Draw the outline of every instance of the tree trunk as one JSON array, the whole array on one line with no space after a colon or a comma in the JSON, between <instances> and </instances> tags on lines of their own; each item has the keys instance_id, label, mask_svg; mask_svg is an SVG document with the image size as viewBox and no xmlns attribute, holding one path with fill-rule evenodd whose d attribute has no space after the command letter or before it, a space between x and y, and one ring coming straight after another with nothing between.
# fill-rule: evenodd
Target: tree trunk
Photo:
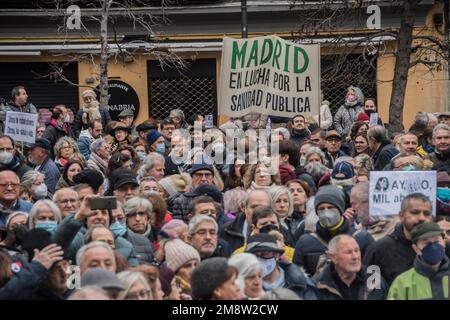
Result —
<instances>
[{"instance_id":1,"label":"tree trunk","mask_svg":"<svg viewBox=\"0 0 450 320\"><path fill-rule=\"evenodd\" d=\"M403 131L403 111L406 89L408 78L408 72L410 65L410 59L413 35L414 19L415 21L414 11L419 1L415 1L405 0L403 3L403 9L397 44L397 49L393 83L390 103L389 116L389 130L392 132L398 132Z\"/></svg>"},{"instance_id":2,"label":"tree trunk","mask_svg":"<svg viewBox=\"0 0 450 320\"><path fill-rule=\"evenodd\" d=\"M100 107L107 107L108 103L108 37L108 23L109 9L111 4L111 0L103 0L102 7L101 28L100 32L101 34L101 43L100 66L100 86L99 84L100 92Z\"/></svg>"}]
</instances>

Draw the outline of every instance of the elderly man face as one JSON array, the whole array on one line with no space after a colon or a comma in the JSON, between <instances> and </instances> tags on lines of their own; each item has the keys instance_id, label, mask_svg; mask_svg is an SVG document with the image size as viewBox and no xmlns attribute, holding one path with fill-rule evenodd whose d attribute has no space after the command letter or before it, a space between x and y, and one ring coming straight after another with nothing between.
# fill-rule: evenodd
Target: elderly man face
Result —
<instances>
[{"instance_id":1,"label":"elderly man face","mask_svg":"<svg viewBox=\"0 0 450 320\"><path fill-rule=\"evenodd\" d=\"M176 112L172 111L171 111L169 115L169 118L174 122L176 127L178 127L181 122L181 119L177 116Z\"/></svg>"},{"instance_id":2,"label":"elderly man face","mask_svg":"<svg viewBox=\"0 0 450 320\"><path fill-rule=\"evenodd\" d=\"M330 252L330 258L334 265L338 273L351 274L355 274L360 271L361 267L361 254L359 246L355 239L348 237L341 238L336 247L336 252Z\"/></svg>"},{"instance_id":3,"label":"elderly man face","mask_svg":"<svg viewBox=\"0 0 450 320\"><path fill-rule=\"evenodd\" d=\"M55 194L55 197L56 203L62 214L64 218L65 217L74 212L78 211L80 203L79 204L78 197L78 193L73 190L69 188L59 189Z\"/></svg>"},{"instance_id":4,"label":"elderly man face","mask_svg":"<svg viewBox=\"0 0 450 320\"><path fill-rule=\"evenodd\" d=\"M127 214L126 218L127 220L127 226L134 232L139 233L137 234L142 234L146 231L150 221L150 217L151 213L147 211L142 208L138 208L137 210Z\"/></svg>"},{"instance_id":5,"label":"elderly man face","mask_svg":"<svg viewBox=\"0 0 450 320\"><path fill-rule=\"evenodd\" d=\"M214 175L211 171L207 170L199 170L192 174L192 184L194 188L198 187L201 184L209 184L209 185L213 184Z\"/></svg>"},{"instance_id":6,"label":"elderly man face","mask_svg":"<svg viewBox=\"0 0 450 320\"><path fill-rule=\"evenodd\" d=\"M108 270L115 273L116 269L115 258L110 251L103 247L99 247L101 246L89 249L85 252L83 260L80 266L80 270L82 274L90 268L100 268Z\"/></svg>"},{"instance_id":7,"label":"elderly man face","mask_svg":"<svg viewBox=\"0 0 450 320\"><path fill-rule=\"evenodd\" d=\"M259 206L265 206L270 207L271 205L271 199L268 193L264 191L258 190L254 191L252 191L249 193L246 207L244 207L244 212L246 216L247 222L250 226L251 225L254 209Z\"/></svg>"},{"instance_id":8,"label":"elderly man face","mask_svg":"<svg viewBox=\"0 0 450 320\"><path fill-rule=\"evenodd\" d=\"M139 187L134 184L130 183L131 184L125 184L117 189L113 191L114 194L117 198L117 200L122 202L123 203L139 194Z\"/></svg>"},{"instance_id":9,"label":"elderly man face","mask_svg":"<svg viewBox=\"0 0 450 320\"><path fill-rule=\"evenodd\" d=\"M156 159L152 168L146 172L145 176L150 176L154 177L157 181L161 180L164 176L164 172L165 166L163 161L159 159Z\"/></svg>"},{"instance_id":10,"label":"elderly man face","mask_svg":"<svg viewBox=\"0 0 450 320\"><path fill-rule=\"evenodd\" d=\"M194 233L189 236L189 241L192 245L199 253L202 259L209 257L213 254L216 249L218 243L218 239L217 230L215 224L211 221L203 221L198 223L195 229Z\"/></svg>"},{"instance_id":11,"label":"elderly man face","mask_svg":"<svg viewBox=\"0 0 450 320\"><path fill-rule=\"evenodd\" d=\"M86 219L86 224L89 229L93 224L101 224L107 227L109 226L110 222L108 210L93 210L94 212L94 214Z\"/></svg>"},{"instance_id":12,"label":"elderly man face","mask_svg":"<svg viewBox=\"0 0 450 320\"><path fill-rule=\"evenodd\" d=\"M114 236L112 232L107 228L105 227L101 227L103 228L98 227L93 230L92 235L91 234L92 241L101 241L106 243L113 249L115 249L115 245Z\"/></svg>"},{"instance_id":13,"label":"elderly man face","mask_svg":"<svg viewBox=\"0 0 450 320\"><path fill-rule=\"evenodd\" d=\"M414 155L418 146L418 137L412 134L406 134L400 138L400 151L409 155Z\"/></svg>"},{"instance_id":14,"label":"elderly man face","mask_svg":"<svg viewBox=\"0 0 450 320\"><path fill-rule=\"evenodd\" d=\"M3 205L7 204L8 206L17 200L19 196L20 190L20 181L18 177L14 172L10 171L2 171L0 174L0 201Z\"/></svg>"},{"instance_id":15,"label":"elderly man face","mask_svg":"<svg viewBox=\"0 0 450 320\"><path fill-rule=\"evenodd\" d=\"M433 136L432 141L435 146L437 151L440 153L447 153L450 149L450 131L441 129L442 130L437 130L435 134Z\"/></svg>"}]
</instances>

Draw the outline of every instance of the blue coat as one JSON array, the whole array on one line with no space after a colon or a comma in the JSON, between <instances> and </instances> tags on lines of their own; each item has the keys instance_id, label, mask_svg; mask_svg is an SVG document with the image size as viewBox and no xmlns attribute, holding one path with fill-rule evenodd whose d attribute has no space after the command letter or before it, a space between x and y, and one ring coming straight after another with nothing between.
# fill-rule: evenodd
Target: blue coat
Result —
<instances>
[{"instance_id":1,"label":"blue coat","mask_svg":"<svg viewBox=\"0 0 450 320\"><path fill-rule=\"evenodd\" d=\"M48 192L52 194L55 192L56 186L60 178L60 172L57 166L54 162L50 157L47 157L37 171L43 173L45 176L44 182L48 188Z\"/></svg>"},{"instance_id":2,"label":"blue coat","mask_svg":"<svg viewBox=\"0 0 450 320\"><path fill-rule=\"evenodd\" d=\"M313 281L305 275L297 265L290 263L280 262L279 266L284 270L285 274L285 283L284 288L289 289L296 293L300 299L305 300L317 300L317 297L315 285Z\"/></svg>"},{"instance_id":3,"label":"blue coat","mask_svg":"<svg viewBox=\"0 0 450 320\"><path fill-rule=\"evenodd\" d=\"M21 199L18 199L16 203L11 209L2 211L1 209L0 212L0 226L5 226L7 218L10 215L8 214L19 211L29 213L32 207L32 204Z\"/></svg>"}]
</instances>

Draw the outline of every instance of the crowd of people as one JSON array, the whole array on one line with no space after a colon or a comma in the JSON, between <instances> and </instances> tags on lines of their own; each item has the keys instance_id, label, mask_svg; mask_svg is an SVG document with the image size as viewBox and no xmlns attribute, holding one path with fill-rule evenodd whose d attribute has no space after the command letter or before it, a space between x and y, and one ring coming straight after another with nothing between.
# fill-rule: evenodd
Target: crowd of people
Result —
<instances>
[{"instance_id":1,"label":"crowd of people","mask_svg":"<svg viewBox=\"0 0 450 320\"><path fill-rule=\"evenodd\" d=\"M309 118L299 114L288 120L253 114L230 120L218 127L206 126L203 115L196 114L186 119L183 110L173 109L165 120L150 118L136 126L133 111L125 108L114 122L105 108L99 106L95 91L83 91L83 105L75 114L65 105L54 106L49 121L37 127L35 144L18 143L7 135L0 135L0 299L49 300L227 300L260 299L323 300L448 299L450 242L450 114L418 113L412 126L404 132L388 132L383 121L369 122L377 110L375 98L365 98L359 87L351 86L345 96L345 102L332 117L327 100L320 106L320 117ZM430 198L421 193L405 194L399 211L387 216L374 216L369 209L369 187L370 171L433 170L437 173L436 215ZM0 122L8 111L37 113L37 108L29 103L25 87L20 86L12 89L12 100L0 109ZM240 135L236 144L225 137L229 131L249 132L258 129L272 131L263 157L251 158L265 148L257 141L256 148L249 134ZM99 200L116 200L110 208L98 207ZM271 147L277 144L278 153L271 153Z\"/></svg>"}]
</instances>

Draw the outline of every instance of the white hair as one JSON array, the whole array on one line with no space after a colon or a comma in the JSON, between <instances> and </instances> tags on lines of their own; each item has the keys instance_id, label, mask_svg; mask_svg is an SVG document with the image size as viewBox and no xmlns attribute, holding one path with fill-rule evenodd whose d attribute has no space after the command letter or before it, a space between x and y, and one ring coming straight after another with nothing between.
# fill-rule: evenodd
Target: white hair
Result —
<instances>
[{"instance_id":1,"label":"white hair","mask_svg":"<svg viewBox=\"0 0 450 320\"><path fill-rule=\"evenodd\" d=\"M125 213L125 215L127 215L135 213L138 209L143 209L147 214L149 218L152 215L153 207L152 203L148 200L144 198L138 197L134 197L125 202L124 206L123 204L123 209Z\"/></svg>"},{"instance_id":2,"label":"white hair","mask_svg":"<svg viewBox=\"0 0 450 320\"><path fill-rule=\"evenodd\" d=\"M37 171L31 170L25 173L20 180L21 185L31 190L31 188L35 181L40 177L45 178L45 175Z\"/></svg>"},{"instance_id":3,"label":"white hair","mask_svg":"<svg viewBox=\"0 0 450 320\"><path fill-rule=\"evenodd\" d=\"M98 247L106 249L110 254L111 255L114 266L115 269L116 267L116 262L114 252L112 248L106 243L102 241L93 241L88 244L81 247L78 251L76 255L76 262L78 266L81 266L84 260L85 253L90 250Z\"/></svg>"},{"instance_id":4,"label":"white hair","mask_svg":"<svg viewBox=\"0 0 450 320\"><path fill-rule=\"evenodd\" d=\"M271 198L271 205L274 212L275 212L276 202L282 195L287 194L289 203L288 215L286 216L291 216L294 210L293 196L289 190L286 186L274 186L269 189L269 191Z\"/></svg>"},{"instance_id":5,"label":"white hair","mask_svg":"<svg viewBox=\"0 0 450 320\"><path fill-rule=\"evenodd\" d=\"M34 229L35 227L35 220L39 213L40 208L44 205L48 206L52 212L54 217L54 219L57 223L58 224L60 223L62 219L62 215L60 210L53 201L46 199L42 200L39 200L35 203L33 205L30 211L29 217L28 220L29 229Z\"/></svg>"},{"instance_id":6,"label":"white hair","mask_svg":"<svg viewBox=\"0 0 450 320\"><path fill-rule=\"evenodd\" d=\"M141 178L145 177L147 172L153 168L156 164L157 161L161 161L164 165L165 164L165 160L163 156L160 154L156 152L150 152L146 157L139 170L138 171L138 176L139 182Z\"/></svg>"},{"instance_id":7,"label":"white hair","mask_svg":"<svg viewBox=\"0 0 450 320\"><path fill-rule=\"evenodd\" d=\"M218 225L215 219L213 219L213 218L203 214L196 214L190 221L188 227L188 231L190 235L193 235L196 231L197 226L201 223L206 221L211 222L213 223L216 231L218 231Z\"/></svg>"},{"instance_id":8,"label":"white hair","mask_svg":"<svg viewBox=\"0 0 450 320\"><path fill-rule=\"evenodd\" d=\"M135 271L123 271L117 274L118 279L122 282L122 283L125 289L119 293L118 298L118 300L124 300L133 286L137 283L142 283L145 289L149 291L150 296L152 300L153 298L151 295L151 288L143 273Z\"/></svg>"},{"instance_id":9,"label":"white hair","mask_svg":"<svg viewBox=\"0 0 450 320\"><path fill-rule=\"evenodd\" d=\"M338 250L337 249L339 242L344 239L351 239L355 240L353 236L346 234L341 234L334 237L329 241L328 246L328 252L333 254L337 253Z\"/></svg>"}]
</instances>

